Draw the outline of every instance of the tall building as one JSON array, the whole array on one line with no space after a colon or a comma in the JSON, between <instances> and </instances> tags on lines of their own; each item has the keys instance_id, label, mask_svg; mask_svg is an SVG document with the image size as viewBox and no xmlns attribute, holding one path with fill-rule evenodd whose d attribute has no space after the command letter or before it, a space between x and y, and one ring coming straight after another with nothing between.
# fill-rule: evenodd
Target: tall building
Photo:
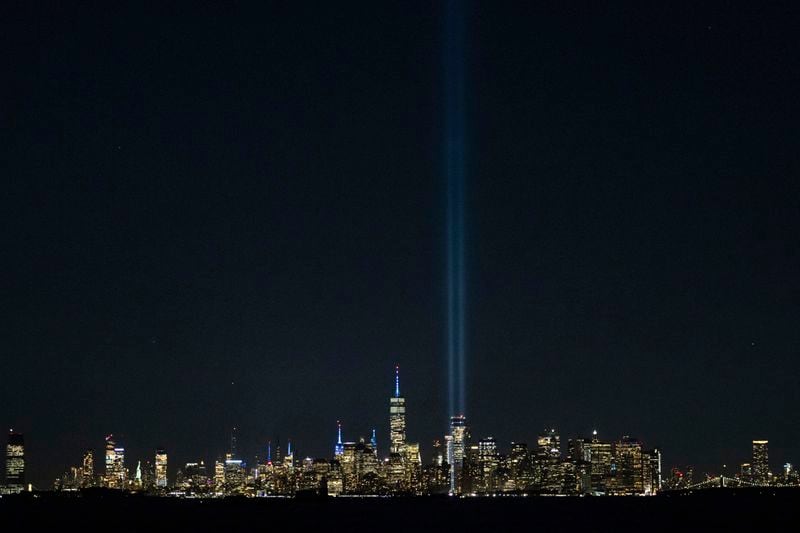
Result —
<instances>
[{"instance_id":1,"label":"tall building","mask_svg":"<svg viewBox=\"0 0 800 533\"><path fill-rule=\"evenodd\" d=\"M394 394L390 399L390 453L395 453L402 454L406 441L405 398L400 395L399 378L399 366L395 366L395 385Z\"/></svg>"},{"instance_id":2,"label":"tall building","mask_svg":"<svg viewBox=\"0 0 800 533\"><path fill-rule=\"evenodd\" d=\"M116 477L115 487L122 489L126 488L125 452L124 447L114 447L114 473Z\"/></svg>"},{"instance_id":3,"label":"tall building","mask_svg":"<svg viewBox=\"0 0 800 533\"><path fill-rule=\"evenodd\" d=\"M614 485L614 491L617 494L630 495L635 495L644 493L643 471L642 460L642 444L637 440L628 436L626 436L616 443L615 450L615 455L616 473Z\"/></svg>"},{"instance_id":4,"label":"tall building","mask_svg":"<svg viewBox=\"0 0 800 533\"><path fill-rule=\"evenodd\" d=\"M561 453L560 448L560 437L558 433L555 429L546 430L544 435L538 436L537 442L539 455L556 459L560 458Z\"/></svg>"},{"instance_id":5,"label":"tall building","mask_svg":"<svg viewBox=\"0 0 800 533\"><path fill-rule=\"evenodd\" d=\"M487 493L491 493L498 489L496 482L496 476L499 465L499 458L496 440L492 437L487 437L480 440L478 444L478 475L477 492Z\"/></svg>"},{"instance_id":6,"label":"tall building","mask_svg":"<svg viewBox=\"0 0 800 533\"><path fill-rule=\"evenodd\" d=\"M447 480L448 490L450 493L454 493L455 486L454 477L454 467L453 463L454 457L453 439L452 435L449 434L444 436L444 453L445 463L447 466Z\"/></svg>"},{"instance_id":7,"label":"tall building","mask_svg":"<svg viewBox=\"0 0 800 533\"><path fill-rule=\"evenodd\" d=\"M275 455L273 463L277 465L283 465L283 457L281 445L279 436L277 436L276 439L275 451Z\"/></svg>"},{"instance_id":8,"label":"tall building","mask_svg":"<svg viewBox=\"0 0 800 533\"><path fill-rule=\"evenodd\" d=\"M510 478L513 482L513 490L520 491L524 491L533 485L534 482L533 471L527 444L523 442L512 442L508 460L508 464L510 471Z\"/></svg>"},{"instance_id":9,"label":"tall building","mask_svg":"<svg viewBox=\"0 0 800 533\"><path fill-rule=\"evenodd\" d=\"M283 463L288 473L293 473L295 465L294 458L294 453L291 440L287 440L287 453L283 459Z\"/></svg>"},{"instance_id":10,"label":"tall building","mask_svg":"<svg viewBox=\"0 0 800 533\"><path fill-rule=\"evenodd\" d=\"M242 460L234 458L233 453L226 454L224 464L224 482L226 491L233 493L238 493L243 489L245 481L245 467Z\"/></svg>"},{"instance_id":11,"label":"tall building","mask_svg":"<svg viewBox=\"0 0 800 533\"><path fill-rule=\"evenodd\" d=\"M167 488L167 452L163 449L157 449L155 455L155 472L156 488Z\"/></svg>"},{"instance_id":12,"label":"tall building","mask_svg":"<svg viewBox=\"0 0 800 533\"><path fill-rule=\"evenodd\" d=\"M611 443L600 441L597 432L594 430L589 448L591 467L591 489L594 494L605 494L609 487L608 487L611 475L611 468L613 455Z\"/></svg>"},{"instance_id":13,"label":"tall building","mask_svg":"<svg viewBox=\"0 0 800 533\"><path fill-rule=\"evenodd\" d=\"M432 452L430 464L426 465L423 470L423 478L425 492L428 494L444 494L448 492L449 488L449 465L446 459L447 454L446 450L447 446L443 446L441 440L434 440L432 444Z\"/></svg>"},{"instance_id":14,"label":"tall building","mask_svg":"<svg viewBox=\"0 0 800 533\"><path fill-rule=\"evenodd\" d=\"M412 492L417 491L420 487L422 480L422 464L419 443L405 443L403 450L403 456L406 478L406 482L409 488Z\"/></svg>"},{"instance_id":15,"label":"tall building","mask_svg":"<svg viewBox=\"0 0 800 533\"><path fill-rule=\"evenodd\" d=\"M116 470L119 464L116 453L116 444L113 439L113 435L109 435L105 437L105 474L104 479L105 485L109 488L123 488L119 483L120 473Z\"/></svg>"},{"instance_id":16,"label":"tall building","mask_svg":"<svg viewBox=\"0 0 800 533\"><path fill-rule=\"evenodd\" d=\"M460 476L463 466L467 443L469 439L469 432L465 415L456 415L451 417L450 422L450 439L448 443L448 462L451 468L450 473L450 487L451 493L456 493L460 492L459 485Z\"/></svg>"},{"instance_id":17,"label":"tall building","mask_svg":"<svg viewBox=\"0 0 800 533\"><path fill-rule=\"evenodd\" d=\"M457 486L459 494L475 494L482 492L481 489L480 453L480 449L478 443L467 443L464 453L464 456Z\"/></svg>"},{"instance_id":18,"label":"tall building","mask_svg":"<svg viewBox=\"0 0 800 533\"><path fill-rule=\"evenodd\" d=\"M338 436L336 446L335 444L334 456L337 457L341 456L344 452L344 445L342 441L342 429L340 421L337 421L337 432Z\"/></svg>"},{"instance_id":19,"label":"tall building","mask_svg":"<svg viewBox=\"0 0 800 533\"><path fill-rule=\"evenodd\" d=\"M196 491L198 490L202 491L207 489L208 481L206 466L202 460L186 463L184 470L184 488L188 488Z\"/></svg>"},{"instance_id":20,"label":"tall building","mask_svg":"<svg viewBox=\"0 0 800 533\"><path fill-rule=\"evenodd\" d=\"M643 487L645 495L656 495L661 489L662 485L661 462L661 454L660 450L656 448L648 451L644 451L642 456L643 466Z\"/></svg>"},{"instance_id":21,"label":"tall building","mask_svg":"<svg viewBox=\"0 0 800 533\"><path fill-rule=\"evenodd\" d=\"M237 458L237 427L233 426L231 434L230 449L230 454L231 458Z\"/></svg>"},{"instance_id":22,"label":"tall building","mask_svg":"<svg viewBox=\"0 0 800 533\"><path fill-rule=\"evenodd\" d=\"M752 440L752 473L753 483L760 485L765 485L769 483L770 479L770 475L768 457L768 440Z\"/></svg>"},{"instance_id":23,"label":"tall building","mask_svg":"<svg viewBox=\"0 0 800 533\"><path fill-rule=\"evenodd\" d=\"M346 442L343 446L343 452L339 456L339 461L341 466L343 489L344 493L355 493L357 490L357 467L356 462L357 444L354 442Z\"/></svg>"},{"instance_id":24,"label":"tall building","mask_svg":"<svg viewBox=\"0 0 800 533\"><path fill-rule=\"evenodd\" d=\"M84 452L82 463L82 473L81 477L82 481L81 485L84 487L90 487L94 485L94 465L93 450L89 449Z\"/></svg>"},{"instance_id":25,"label":"tall building","mask_svg":"<svg viewBox=\"0 0 800 533\"><path fill-rule=\"evenodd\" d=\"M568 442L568 460L575 462L583 461L584 462L591 462L591 439L579 438L577 439L570 439Z\"/></svg>"},{"instance_id":26,"label":"tall building","mask_svg":"<svg viewBox=\"0 0 800 533\"><path fill-rule=\"evenodd\" d=\"M219 492L223 491L225 480L225 464L222 459L223 458L219 458L215 461L214 468L214 475L213 482L214 480L215 489Z\"/></svg>"},{"instance_id":27,"label":"tall building","mask_svg":"<svg viewBox=\"0 0 800 533\"><path fill-rule=\"evenodd\" d=\"M564 471L561 460L560 437L558 432L552 428L537 437L537 447L534 456L534 471L535 483L538 487L540 491L553 494L557 494L561 492L564 484Z\"/></svg>"},{"instance_id":28,"label":"tall building","mask_svg":"<svg viewBox=\"0 0 800 533\"><path fill-rule=\"evenodd\" d=\"M23 434L18 433L11 429L9 431L6 450L6 458L5 481L7 490L14 492L18 492L24 490L25 484L25 470L24 439Z\"/></svg>"},{"instance_id":29,"label":"tall building","mask_svg":"<svg viewBox=\"0 0 800 533\"><path fill-rule=\"evenodd\" d=\"M592 492L591 481L591 439L582 438L572 439L568 441L568 452L567 461L574 466L575 486L574 491L579 494L589 494Z\"/></svg>"}]
</instances>

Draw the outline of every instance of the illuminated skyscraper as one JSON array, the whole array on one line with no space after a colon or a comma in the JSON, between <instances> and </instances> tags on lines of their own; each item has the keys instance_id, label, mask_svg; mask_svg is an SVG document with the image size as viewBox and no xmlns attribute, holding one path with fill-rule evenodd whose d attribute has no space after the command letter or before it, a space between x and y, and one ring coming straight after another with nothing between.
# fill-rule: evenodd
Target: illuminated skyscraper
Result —
<instances>
[{"instance_id":1,"label":"illuminated skyscraper","mask_svg":"<svg viewBox=\"0 0 800 533\"><path fill-rule=\"evenodd\" d=\"M119 476L116 471L117 463L115 443L113 439L113 435L108 435L105 439L105 478L104 476L105 486L112 488L122 488L119 484Z\"/></svg>"},{"instance_id":2,"label":"illuminated skyscraper","mask_svg":"<svg viewBox=\"0 0 800 533\"><path fill-rule=\"evenodd\" d=\"M631 495L635 495L644 493L642 456L642 446L639 440L626 436L615 444L615 453L616 473L614 487L615 494Z\"/></svg>"},{"instance_id":3,"label":"illuminated skyscraper","mask_svg":"<svg viewBox=\"0 0 800 533\"><path fill-rule=\"evenodd\" d=\"M167 488L167 452L163 449L157 449L155 456L155 472L156 488Z\"/></svg>"},{"instance_id":4,"label":"illuminated skyscraper","mask_svg":"<svg viewBox=\"0 0 800 533\"><path fill-rule=\"evenodd\" d=\"M524 491L533 485L534 480L532 464L527 444L523 442L512 442L508 463L510 471L511 480L513 480L513 489L519 491Z\"/></svg>"},{"instance_id":5,"label":"illuminated skyscraper","mask_svg":"<svg viewBox=\"0 0 800 533\"><path fill-rule=\"evenodd\" d=\"M481 480L479 456L480 452L478 443L468 443L465 448L464 457L457 481L457 486L459 494L476 494L481 492L480 485Z\"/></svg>"},{"instance_id":6,"label":"illuminated skyscraper","mask_svg":"<svg viewBox=\"0 0 800 533\"><path fill-rule=\"evenodd\" d=\"M499 459L496 440L492 437L487 437L480 440L478 444L478 482L475 488L479 492L488 493L492 493L498 488L495 483L497 470L499 465Z\"/></svg>"},{"instance_id":7,"label":"illuminated skyscraper","mask_svg":"<svg viewBox=\"0 0 800 533\"><path fill-rule=\"evenodd\" d=\"M339 455L339 459L342 471L343 489L345 493L355 493L357 490L357 467L356 462L357 444L354 442L346 442L343 446L343 452Z\"/></svg>"},{"instance_id":8,"label":"illuminated skyscraper","mask_svg":"<svg viewBox=\"0 0 800 533\"><path fill-rule=\"evenodd\" d=\"M184 488L189 488L196 491L206 491L208 479L207 474L206 467L203 461L199 460L200 461L186 463L184 470Z\"/></svg>"},{"instance_id":9,"label":"illuminated skyscraper","mask_svg":"<svg viewBox=\"0 0 800 533\"><path fill-rule=\"evenodd\" d=\"M6 457L5 482L8 491L17 492L24 490L25 482L25 467L24 444L24 438L22 434L10 429L8 436L6 451Z\"/></svg>"},{"instance_id":10,"label":"illuminated skyscraper","mask_svg":"<svg viewBox=\"0 0 800 533\"><path fill-rule=\"evenodd\" d=\"M648 495L656 495L661 489L662 484L661 463L661 451L658 449L654 449L643 452L642 460L643 462L643 473L644 493Z\"/></svg>"},{"instance_id":11,"label":"illuminated skyscraper","mask_svg":"<svg viewBox=\"0 0 800 533\"><path fill-rule=\"evenodd\" d=\"M755 484L764 485L769 484L770 475L768 457L768 440L752 440L752 479Z\"/></svg>"},{"instance_id":12,"label":"illuminated skyscraper","mask_svg":"<svg viewBox=\"0 0 800 533\"><path fill-rule=\"evenodd\" d=\"M224 464L224 478L225 490L231 493L238 493L244 488L245 478L245 470L242 459L235 459L230 452L226 457Z\"/></svg>"},{"instance_id":13,"label":"illuminated skyscraper","mask_svg":"<svg viewBox=\"0 0 800 533\"><path fill-rule=\"evenodd\" d=\"M540 435L537 440L539 454L542 456L556 459L560 458L561 453L560 448L560 437L558 433L555 429L546 430L544 435Z\"/></svg>"},{"instance_id":14,"label":"illuminated skyscraper","mask_svg":"<svg viewBox=\"0 0 800 533\"><path fill-rule=\"evenodd\" d=\"M124 447L114 447L114 473L116 477L116 481L115 486L122 489L126 488L125 452Z\"/></svg>"},{"instance_id":15,"label":"illuminated skyscraper","mask_svg":"<svg viewBox=\"0 0 800 533\"><path fill-rule=\"evenodd\" d=\"M280 437L277 435L273 463L277 465L283 465L283 459L282 450L280 442Z\"/></svg>"},{"instance_id":16,"label":"illuminated skyscraper","mask_svg":"<svg viewBox=\"0 0 800 533\"><path fill-rule=\"evenodd\" d=\"M338 436L336 446L335 444L334 457L338 457L342 455L344 451L344 445L342 439L342 429L340 421L337 421L337 432Z\"/></svg>"},{"instance_id":17,"label":"illuminated skyscraper","mask_svg":"<svg viewBox=\"0 0 800 533\"><path fill-rule=\"evenodd\" d=\"M460 476L463 465L467 443L469 438L469 432L465 415L457 415L450 418L450 434L451 440L448 449L448 462L451 466L450 483L451 493L458 493Z\"/></svg>"},{"instance_id":18,"label":"illuminated skyscraper","mask_svg":"<svg viewBox=\"0 0 800 533\"><path fill-rule=\"evenodd\" d=\"M612 448L611 443L600 441L596 431L594 431L591 442L589 445L591 466L591 488L593 493L598 494L602 494L606 493L611 474L612 454Z\"/></svg>"},{"instance_id":19,"label":"illuminated skyscraper","mask_svg":"<svg viewBox=\"0 0 800 533\"><path fill-rule=\"evenodd\" d=\"M294 453L291 440L287 440L287 451L286 455L283 459L283 463L288 473L292 473L294 470Z\"/></svg>"},{"instance_id":20,"label":"illuminated skyscraper","mask_svg":"<svg viewBox=\"0 0 800 533\"><path fill-rule=\"evenodd\" d=\"M400 396L399 379L399 366L396 366L395 383L394 395L390 399L390 453L395 453L402 454L406 441L405 398Z\"/></svg>"},{"instance_id":21,"label":"illuminated skyscraper","mask_svg":"<svg viewBox=\"0 0 800 533\"><path fill-rule=\"evenodd\" d=\"M218 458L215 462L214 469L214 481L215 489L220 492L223 490L225 479L225 465L222 459Z\"/></svg>"},{"instance_id":22,"label":"illuminated skyscraper","mask_svg":"<svg viewBox=\"0 0 800 533\"><path fill-rule=\"evenodd\" d=\"M557 431L553 428L545 431L537 437L537 447L533 455L534 471L535 482L539 489L545 492L556 494L561 492L564 484L564 470L561 463L560 437Z\"/></svg>"},{"instance_id":23,"label":"illuminated skyscraper","mask_svg":"<svg viewBox=\"0 0 800 533\"><path fill-rule=\"evenodd\" d=\"M93 450L86 450L84 453L82 463L82 475L81 475L83 487L89 487L94 486L94 467Z\"/></svg>"}]
</instances>

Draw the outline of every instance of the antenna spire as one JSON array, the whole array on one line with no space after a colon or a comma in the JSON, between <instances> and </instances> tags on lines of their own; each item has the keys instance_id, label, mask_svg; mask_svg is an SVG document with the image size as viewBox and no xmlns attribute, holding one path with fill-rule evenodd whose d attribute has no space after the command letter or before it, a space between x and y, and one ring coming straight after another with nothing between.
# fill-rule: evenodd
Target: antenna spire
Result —
<instances>
[{"instance_id":1,"label":"antenna spire","mask_svg":"<svg viewBox=\"0 0 800 533\"><path fill-rule=\"evenodd\" d=\"M395 370L396 370L395 379L395 397L400 397L399 373L399 365L396 365Z\"/></svg>"},{"instance_id":2,"label":"antenna spire","mask_svg":"<svg viewBox=\"0 0 800 533\"><path fill-rule=\"evenodd\" d=\"M339 456L343 454L344 448L342 441L342 433L341 422L337 420L337 424L338 436L337 444L335 446L335 456Z\"/></svg>"}]
</instances>

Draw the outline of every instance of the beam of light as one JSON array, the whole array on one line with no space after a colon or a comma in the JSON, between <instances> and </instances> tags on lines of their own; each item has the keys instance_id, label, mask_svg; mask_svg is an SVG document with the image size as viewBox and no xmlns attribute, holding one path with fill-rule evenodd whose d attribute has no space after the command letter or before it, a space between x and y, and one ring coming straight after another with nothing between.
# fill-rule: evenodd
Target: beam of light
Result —
<instances>
[{"instance_id":1,"label":"beam of light","mask_svg":"<svg viewBox=\"0 0 800 533\"><path fill-rule=\"evenodd\" d=\"M465 376L466 339L465 248L465 184L466 178L465 157L466 153L465 96L465 60L464 56L465 20L463 1L448 0L445 16L444 61L444 99L445 105L444 130L444 162L447 187L447 302L448 416L465 413L466 405Z\"/></svg>"}]
</instances>

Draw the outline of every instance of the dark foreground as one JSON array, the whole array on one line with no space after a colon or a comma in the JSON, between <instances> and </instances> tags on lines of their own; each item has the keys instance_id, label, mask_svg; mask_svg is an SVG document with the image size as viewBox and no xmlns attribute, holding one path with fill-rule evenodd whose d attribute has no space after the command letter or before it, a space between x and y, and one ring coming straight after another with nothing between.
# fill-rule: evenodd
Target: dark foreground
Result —
<instances>
[{"instance_id":1,"label":"dark foreground","mask_svg":"<svg viewBox=\"0 0 800 533\"><path fill-rule=\"evenodd\" d=\"M108 494L95 494L83 497L48 494L0 499L0 530L17 533L46 530L95 531L190 531L194 532L269 531L279 527L282 532L303 531L382 533L388 531L479 531L487 533L498 531L672 531L800 531L800 489L774 489L769 491L720 489L697 492L693 494L632 498L479 498L351 499L291 500L269 499L182 500Z\"/></svg>"}]
</instances>

